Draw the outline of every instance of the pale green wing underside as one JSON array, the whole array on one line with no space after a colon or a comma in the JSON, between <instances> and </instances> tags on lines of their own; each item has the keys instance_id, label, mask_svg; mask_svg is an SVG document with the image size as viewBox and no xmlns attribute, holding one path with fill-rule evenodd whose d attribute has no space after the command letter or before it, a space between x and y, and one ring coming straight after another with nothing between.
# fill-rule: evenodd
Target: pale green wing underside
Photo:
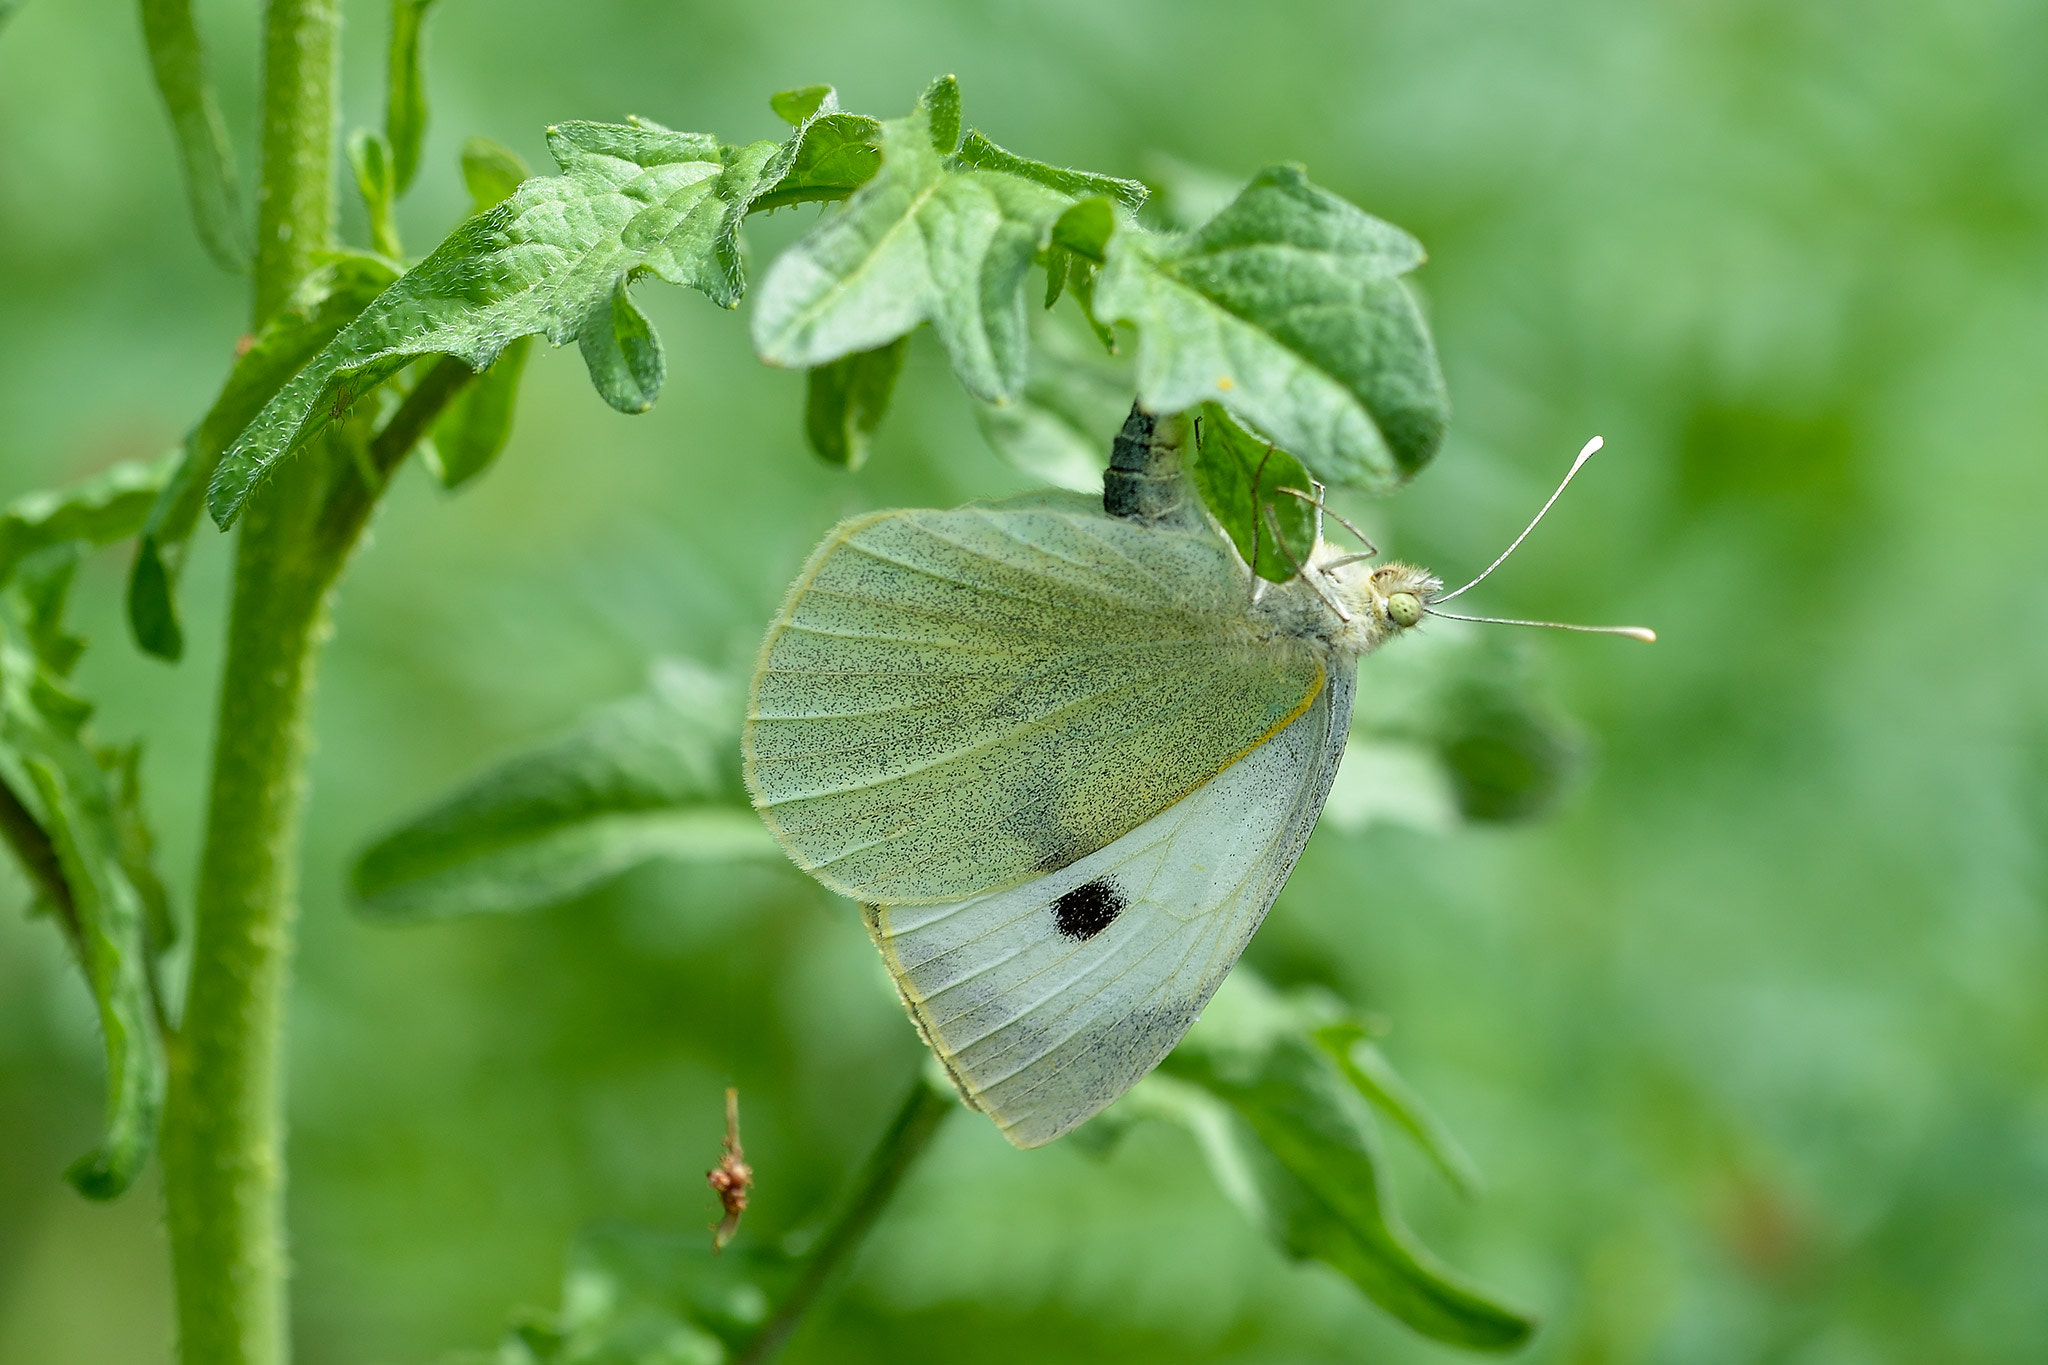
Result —
<instances>
[{"instance_id":1,"label":"pale green wing underside","mask_svg":"<svg viewBox=\"0 0 2048 1365\"><path fill-rule=\"evenodd\" d=\"M1324 667L1304 643L1266 634L1248 618L1244 572L1209 531L1164 530L1110 517L1086 500L1035 498L1014 504L883 513L846 521L827 538L797 581L764 646L745 732L746 775L757 806L792 858L832 888L864 902L934 903L1014 885L1095 852L1188 795L1300 715L1322 688Z\"/></svg>"},{"instance_id":2,"label":"pale green wing underside","mask_svg":"<svg viewBox=\"0 0 2048 1365\"><path fill-rule=\"evenodd\" d=\"M1066 1133L1114 1101L1161 1061L1190 1026L1240 954L1286 880L1317 818L1345 744L1353 677L1348 665L1302 717L1197 792L1089 857L1022 886L945 905L866 907L867 922L913 1018L969 1103L989 1114L1012 1142L1030 1148ZM1077 901L1096 910L1093 920L1076 926L1060 914ZM1120 906L1106 924L1099 923L1104 905Z\"/></svg>"}]
</instances>

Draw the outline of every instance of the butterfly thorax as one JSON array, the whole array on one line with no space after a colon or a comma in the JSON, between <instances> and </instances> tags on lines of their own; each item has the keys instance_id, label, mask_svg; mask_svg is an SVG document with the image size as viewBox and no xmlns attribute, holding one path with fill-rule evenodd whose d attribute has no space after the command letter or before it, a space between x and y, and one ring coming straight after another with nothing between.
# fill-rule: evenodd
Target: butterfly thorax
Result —
<instances>
[{"instance_id":1,"label":"butterfly thorax","mask_svg":"<svg viewBox=\"0 0 2048 1365\"><path fill-rule=\"evenodd\" d=\"M1415 626L1430 598L1443 588L1440 580L1425 570L1399 562L1373 566L1363 562L1333 563L1348 557L1323 543L1311 557L1306 573L1262 593L1254 613L1277 634L1303 639L1355 658L1372 652L1387 640Z\"/></svg>"}]
</instances>

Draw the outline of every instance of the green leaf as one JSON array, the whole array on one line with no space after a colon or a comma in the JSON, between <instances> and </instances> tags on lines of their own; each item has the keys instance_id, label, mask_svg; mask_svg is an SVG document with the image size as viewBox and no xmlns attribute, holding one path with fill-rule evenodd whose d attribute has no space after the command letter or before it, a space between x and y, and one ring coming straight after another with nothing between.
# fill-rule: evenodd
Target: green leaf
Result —
<instances>
[{"instance_id":1,"label":"green leaf","mask_svg":"<svg viewBox=\"0 0 2048 1365\"><path fill-rule=\"evenodd\" d=\"M1412 1139L1452 1187L1467 1198L1477 1197L1483 1182L1476 1164L1443 1122L1414 1089L1402 1078L1372 1039L1371 1032L1354 1018L1339 1018L1313 1031L1316 1041L1336 1060L1343 1075L1362 1096Z\"/></svg>"},{"instance_id":2,"label":"green leaf","mask_svg":"<svg viewBox=\"0 0 2048 1365\"><path fill-rule=\"evenodd\" d=\"M561 740L503 763L374 843L357 860L352 882L365 912L384 919L424 920L474 913L525 910L562 902L655 857L711 862L736 859L780 861L781 854L748 802L738 768L739 703L728 687L696 667L674 662L658 672L650 693L608 706Z\"/></svg>"},{"instance_id":3,"label":"green leaf","mask_svg":"<svg viewBox=\"0 0 2048 1365\"><path fill-rule=\"evenodd\" d=\"M33 654L53 679L67 677L86 647L86 640L68 631L62 618L83 550L83 544L73 541L46 548L22 560L9 587L22 632ZM77 709L81 722L91 709L81 701L66 709Z\"/></svg>"},{"instance_id":4,"label":"green leaf","mask_svg":"<svg viewBox=\"0 0 2048 1365\"><path fill-rule=\"evenodd\" d=\"M1108 244L1118 225L1115 208L1109 199L1097 197L1081 200L1064 211L1053 226L1051 237L1054 244L1091 262L1098 263L1104 260Z\"/></svg>"},{"instance_id":5,"label":"green leaf","mask_svg":"<svg viewBox=\"0 0 2048 1365\"><path fill-rule=\"evenodd\" d=\"M0 630L0 827L51 905L96 1000L107 1059L107 1126L101 1145L71 1166L66 1176L89 1198L110 1199L127 1188L153 1148L165 1087L165 1062L150 981L151 907L130 873L137 857L147 862L147 842L123 824L140 819L125 756L95 751L80 731L92 708L65 688L58 673L17 635L18 630L44 649L63 632L59 615L76 549L68 555L46 549L37 574L24 573L7 595L8 621ZM160 891L153 869L146 874L150 887Z\"/></svg>"},{"instance_id":6,"label":"green leaf","mask_svg":"<svg viewBox=\"0 0 2048 1365\"><path fill-rule=\"evenodd\" d=\"M1354 712L1353 734L1404 743L1433 757L1459 816L1477 822L1508 822L1532 818L1549 809L1568 786L1579 765L1582 746L1575 725L1547 699L1527 643L1494 631L1438 623L1412 647L1376 661L1374 688L1361 696Z\"/></svg>"},{"instance_id":7,"label":"green leaf","mask_svg":"<svg viewBox=\"0 0 2048 1365\"><path fill-rule=\"evenodd\" d=\"M1029 380L1018 400L1008 405L978 404L976 420L989 444L1009 463L1045 482L1083 492L1099 493L1111 444L1133 401L1133 380L1127 368L1091 350L1067 330L1048 323L1039 327Z\"/></svg>"},{"instance_id":8,"label":"green leaf","mask_svg":"<svg viewBox=\"0 0 2048 1365\"><path fill-rule=\"evenodd\" d=\"M1215 404L1202 404L1197 411L1197 442L1190 470L1200 495L1247 563L1256 555L1255 569L1261 578L1278 583L1292 579L1315 543L1314 513L1310 505L1280 489L1312 492L1308 473L1294 457L1245 431Z\"/></svg>"},{"instance_id":9,"label":"green leaf","mask_svg":"<svg viewBox=\"0 0 2048 1365\"><path fill-rule=\"evenodd\" d=\"M811 369L849 355L881 347L930 320L963 386L982 400L1008 399L1021 390L1027 374L1028 336L1023 280L1067 201L1055 192L1005 173L952 168L934 146L933 103L943 112L946 101L929 97L911 116L883 128L883 169L839 213L825 219L775 262L764 281L752 325L756 350L768 364Z\"/></svg>"},{"instance_id":10,"label":"green leaf","mask_svg":"<svg viewBox=\"0 0 2048 1365\"><path fill-rule=\"evenodd\" d=\"M846 198L874 178L881 164L882 123L872 118L826 109L801 126L795 140L798 147L785 173L772 189L755 199L754 212L805 202L835 202Z\"/></svg>"},{"instance_id":11,"label":"green leaf","mask_svg":"<svg viewBox=\"0 0 2048 1365\"><path fill-rule=\"evenodd\" d=\"M794 126L800 126L821 112L830 113L838 109L836 90L830 84L818 84L778 92L770 96L770 106L777 116Z\"/></svg>"},{"instance_id":12,"label":"green leaf","mask_svg":"<svg viewBox=\"0 0 2048 1365\"><path fill-rule=\"evenodd\" d=\"M468 139L461 150L461 165L465 183L472 197L474 213L484 213L509 198L519 185L531 178L531 172L521 157L511 149L488 138L478 136Z\"/></svg>"},{"instance_id":13,"label":"green leaf","mask_svg":"<svg viewBox=\"0 0 2048 1365\"><path fill-rule=\"evenodd\" d=\"M25 0L0 0L0 28L3 28Z\"/></svg>"},{"instance_id":14,"label":"green leaf","mask_svg":"<svg viewBox=\"0 0 2048 1365\"><path fill-rule=\"evenodd\" d=\"M180 455L173 451L154 461L121 463L66 489L28 494L0 510L0 583L5 585L25 558L49 547L75 541L101 547L140 532L162 489L172 480Z\"/></svg>"},{"instance_id":15,"label":"green leaf","mask_svg":"<svg viewBox=\"0 0 2048 1365\"><path fill-rule=\"evenodd\" d=\"M636 310L621 302L627 282L644 273L700 290L722 306L734 306L744 287L737 228L757 198L782 180L803 139L724 149L708 136L671 131L643 121L628 125L568 123L549 130L549 143L563 174L527 180L494 209L466 221L363 313L277 394L223 457L208 488L208 508L222 527L232 524L248 495L269 470L357 400L420 356L449 354L481 373L519 336L544 333L557 346L577 339L607 400L630 411L651 403L657 351Z\"/></svg>"},{"instance_id":16,"label":"green leaf","mask_svg":"<svg viewBox=\"0 0 2048 1365\"><path fill-rule=\"evenodd\" d=\"M665 378L665 358L651 324L628 296L626 277L620 277L611 296L609 326L600 317L584 322L577 340L593 386L613 408L629 415L650 410Z\"/></svg>"},{"instance_id":17,"label":"green leaf","mask_svg":"<svg viewBox=\"0 0 2048 1365\"><path fill-rule=\"evenodd\" d=\"M215 262L234 273L246 270L250 257L249 231L242 217L233 152L206 68L203 47L193 20L190 0L141 0L141 21L156 84L170 117L190 208L200 240Z\"/></svg>"},{"instance_id":18,"label":"green leaf","mask_svg":"<svg viewBox=\"0 0 2048 1365\"><path fill-rule=\"evenodd\" d=\"M417 172L428 119L422 57L424 17L434 0L392 0L385 131L392 157L394 198L408 190Z\"/></svg>"},{"instance_id":19,"label":"green leaf","mask_svg":"<svg viewBox=\"0 0 2048 1365\"><path fill-rule=\"evenodd\" d=\"M714 1255L710 1236L601 1225L580 1235L568 1258L558 1312L522 1315L494 1354L467 1358L497 1365L719 1365L738 1356L769 1315L771 1305L794 1277L793 1262L779 1253L740 1245Z\"/></svg>"},{"instance_id":20,"label":"green leaf","mask_svg":"<svg viewBox=\"0 0 2048 1365\"><path fill-rule=\"evenodd\" d=\"M1467 819L1484 822L1509 822L1532 819L1548 810L1564 791L1577 767L1581 745L1569 720L1543 701L1528 651L1512 643L1484 637L1461 654L1460 664L1440 688L1429 736L1452 778L1460 809Z\"/></svg>"},{"instance_id":21,"label":"green leaf","mask_svg":"<svg viewBox=\"0 0 2048 1365\"><path fill-rule=\"evenodd\" d=\"M433 429L434 475L445 488L452 490L474 478L493 463L509 440L519 386L534 338L524 337L512 342L490 368L465 387L450 403Z\"/></svg>"},{"instance_id":22,"label":"green leaf","mask_svg":"<svg viewBox=\"0 0 2048 1365\"><path fill-rule=\"evenodd\" d=\"M902 366L908 342L907 334L874 350L849 355L808 371L806 433L814 450L827 462L855 471L866 461L869 437L883 418Z\"/></svg>"},{"instance_id":23,"label":"green leaf","mask_svg":"<svg viewBox=\"0 0 2048 1365\"><path fill-rule=\"evenodd\" d=\"M137 643L146 652L173 662L182 656L183 636L175 598L189 540L202 510L207 483L229 443L295 373L398 277L396 268L382 256L351 252L338 254L307 278L281 313L268 324L236 362L214 404L187 439L180 460L159 493L142 530L128 589L128 615Z\"/></svg>"},{"instance_id":24,"label":"green leaf","mask_svg":"<svg viewBox=\"0 0 2048 1365\"><path fill-rule=\"evenodd\" d=\"M924 117L924 126L933 149L942 155L952 155L961 141L961 96L957 80L953 75L946 75L933 81L920 98L916 112Z\"/></svg>"},{"instance_id":25,"label":"green leaf","mask_svg":"<svg viewBox=\"0 0 2048 1365\"><path fill-rule=\"evenodd\" d=\"M1113 201L1133 213L1143 205L1149 192L1141 182L1090 172L1058 167L1010 153L975 130L969 132L957 151L958 159L969 166L1012 174L1045 186L1075 199L1099 197Z\"/></svg>"},{"instance_id":26,"label":"green leaf","mask_svg":"<svg viewBox=\"0 0 2048 1365\"><path fill-rule=\"evenodd\" d=\"M1314 1036L1328 1012L1322 1001L1297 1004L1278 997L1242 967L1228 981L1162 1069L1169 1077L1199 1088L1229 1109L1228 1122L1213 1113L1193 1124L1221 1186L1293 1257L1328 1263L1399 1320L1433 1339L1477 1349L1511 1351L1526 1342L1535 1324L1465 1281L1419 1246L1394 1211L1370 1112L1328 1051ZM1183 1094L1179 1104L1201 1113Z\"/></svg>"},{"instance_id":27,"label":"green leaf","mask_svg":"<svg viewBox=\"0 0 2048 1365\"><path fill-rule=\"evenodd\" d=\"M393 260L401 259L403 254L396 228L395 211L398 192L392 148L384 136L368 129L357 129L348 139L347 150L358 191L365 205L373 250Z\"/></svg>"},{"instance_id":28,"label":"green leaf","mask_svg":"<svg viewBox=\"0 0 2048 1365\"><path fill-rule=\"evenodd\" d=\"M1124 229L1113 236L1093 304L1102 321L1131 323L1139 331L1138 384L1142 402L1156 412L1180 411L1214 400L1297 456L1325 482L1382 490L1398 485L1434 455L1448 420L1448 403L1434 348L1414 300L1400 277L1423 260L1415 239L1308 182L1300 168L1284 166L1262 171L1224 211L1189 235L1170 237Z\"/></svg>"}]
</instances>

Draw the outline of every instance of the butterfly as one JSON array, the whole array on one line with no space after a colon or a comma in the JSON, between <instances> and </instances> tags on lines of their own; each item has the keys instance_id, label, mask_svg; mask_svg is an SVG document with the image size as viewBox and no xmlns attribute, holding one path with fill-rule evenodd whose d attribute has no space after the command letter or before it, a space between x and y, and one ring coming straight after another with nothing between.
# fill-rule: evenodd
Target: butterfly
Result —
<instances>
[{"instance_id":1,"label":"butterfly","mask_svg":"<svg viewBox=\"0 0 2048 1365\"><path fill-rule=\"evenodd\" d=\"M745 776L757 809L790 857L825 886L857 901L908 1013L964 1098L1021 1148L1043 1145L1087 1121L1155 1067L1191 1026L1267 914L1312 832L1345 749L1358 661L1422 622L1449 595L1428 571L1342 551L1322 539L1321 490L1287 490L1316 503L1315 541L1287 583L1265 583L1185 491L1170 451L1154 446L1136 473L1112 469L1104 500L1053 492L947 510L894 510L855 517L832 529L793 584L759 654L743 737Z\"/></svg>"}]
</instances>

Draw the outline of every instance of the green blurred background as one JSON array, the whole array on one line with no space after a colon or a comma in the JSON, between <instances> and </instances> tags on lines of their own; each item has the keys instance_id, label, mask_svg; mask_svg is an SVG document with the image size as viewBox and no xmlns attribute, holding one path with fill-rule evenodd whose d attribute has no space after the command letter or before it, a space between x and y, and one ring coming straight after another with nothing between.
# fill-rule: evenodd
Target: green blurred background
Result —
<instances>
[{"instance_id":1,"label":"green blurred background","mask_svg":"<svg viewBox=\"0 0 2048 1365\"><path fill-rule=\"evenodd\" d=\"M1433 256L1421 276L1458 413L1447 449L1409 491L1370 512L1398 552L1457 575L1490 559L1588 434L1610 449L1483 601L1507 613L1655 623L1656 648L1560 636L1534 641L1552 691L1592 740L1586 775L1552 820L1516 830L1321 832L1249 956L1277 981L1322 981L1397 1024L1387 1049L1475 1151L1491 1189L1468 1206L1400 1152L1403 1203L1433 1245L1546 1320L1529 1358L1555 1362L2005 1362L2048 1358L2048 608L2048 83L2048 6L2016 0L1705 0L825 3L445 0L432 19L429 165L402 218L419 252L464 208L454 151L481 132L543 164L546 122L637 114L735 139L775 135L769 91L829 79L858 110L900 113L935 72L960 74L970 121L1029 156L1150 175L1163 154L1234 177L1280 159L1423 237ZM410 471L347 579L321 684L291 1049L296 1335L307 1365L421 1362L494 1340L513 1304L554 1304L567 1243L591 1219L704 1227L724 1084L738 1084L760 1189L743 1238L774 1239L816 1217L884 1123L921 1054L851 908L779 869L652 869L553 913L397 930L352 919L342 887L350 852L456 780L639 684L660 656L743 666L794 565L836 517L869 506L947 503L1028 486L990 453L927 337L865 472L828 471L800 443L801 377L757 365L739 318L652 284L638 294L666 338L671 378L655 412L629 420L602 406L570 351L537 358L502 466L453 498ZM1217 1192L1184 1134L1144 1129L1105 1164L1063 1147L1015 1153L987 1123L950 1124L838 1295L796 1342L795 1361L1442 1361L1325 1270L1288 1265ZM242 329L244 290L205 262L190 230L128 3L28 0L0 38L0 496L164 450L205 407ZM93 1207L58 1178L95 1136L101 1071L91 1010L52 929L0 912L0 1362L167 1361L170 1317L154 1187ZM117 616L125 553L93 561L77 614L97 643L80 670L106 736L147 738L149 797L177 886L190 885L224 590L224 546L209 535L187 584L199 645L175 670L137 656ZM256 6L198 4L246 161ZM384 5L349 5L349 116L366 124L381 106ZM807 210L757 224L756 265L810 221Z\"/></svg>"}]
</instances>

